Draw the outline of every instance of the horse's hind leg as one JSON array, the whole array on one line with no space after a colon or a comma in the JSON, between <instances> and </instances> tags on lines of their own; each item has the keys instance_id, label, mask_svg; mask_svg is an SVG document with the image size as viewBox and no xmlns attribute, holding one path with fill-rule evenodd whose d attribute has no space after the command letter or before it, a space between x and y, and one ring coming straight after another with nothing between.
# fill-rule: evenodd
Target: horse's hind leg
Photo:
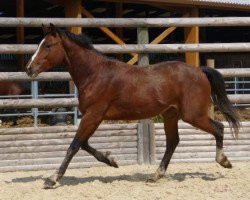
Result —
<instances>
[{"instance_id":1,"label":"horse's hind leg","mask_svg":"<svg viewBox=\"0 0 250 200\"><path fill-rule=\"evenodd\" d=\"M169 164L171 158L179 142L178 127L178 122L179 118L178 111L174 108L169 109L169 110L162 114L164 121L164 127L166 138L166 150L162 160L156 172L148 178L148 181L153 182L163 177Z\"/></svg>"},{"instance_id":2,"label":"horse's hind leg","mask_svg":"<svg viewBox=\"0 0 250 200\"><path fill-rule=\"evenodd\" d=\"M223 146L224 129L224 125L220 122L213 120L210 118L206 116L207 117L201 117L195 120L192 120L191 124L196 127L202 130L212 134L215 138L216 142L216 156L215 160L222 166L226 168L232 168L232 166L230 162L226 156L224 155Z\"/></svg>"},{"instance_id":3,"label":"horse's hind leg","mask_svg":"<svg viewBox=\"0 0 250 200\"><path fill-rule=\"evenodd\" d=\"M224 129L224 125L218 121L212 120L211 121L215 129L215 134L214 134L216 141L216 162L217 162L222 166L226 168L232 168L232 166L228 159L224 154L223 147Z\"/></svg>"},{"instance_id":4,"label":"horse's hind leg","mask_svg":"<svg viewBox=\"0 0 250 200\"><path fill-rule=\"evenodd\" d=\"M117 168L118 168L118 166L114 159L111 157L110 156L110 152L107 152L103 153L99 151L98 151L92 147L90 146L88 142L84 142L81 147L81 148L89 153L95 157L98 161L103 162L110 166Z\"/></svg>"}]
</instances>

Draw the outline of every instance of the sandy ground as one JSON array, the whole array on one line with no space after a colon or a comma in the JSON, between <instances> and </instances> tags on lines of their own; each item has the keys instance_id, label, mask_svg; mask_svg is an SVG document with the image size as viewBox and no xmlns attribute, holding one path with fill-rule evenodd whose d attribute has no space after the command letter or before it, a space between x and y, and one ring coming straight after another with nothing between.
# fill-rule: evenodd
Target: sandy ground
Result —
<instances>
[{"instance_id":1,"label":"sandy ground","mask_svg":"<svg viewBox=\"0 0 250 200\"><path fill-rule=\"evenodd\" d=\"M231 169L225 169L214 163L200 163L170 164L167 175L162 179L155 183L146 183L145 181L148 175L156 170L157 166L140 165L124 166L117 169L111 168L107 166L75 170L68 170L66 174L60 182L56 185L55 189L47 190L42 189L43 185L43 179L50 175L53 171L19 172L0 173L0 200L14 200L14 199L29 200L81 200L85 199L90 200L106 199L111 200L129 200L133 199L140 200L151 200L172 199L176 200L181 199L203 200L216 199L228 199L233 200L246 199L250 199L250 162L233 162L235 168Z\"/></svg>"}]
</instances>

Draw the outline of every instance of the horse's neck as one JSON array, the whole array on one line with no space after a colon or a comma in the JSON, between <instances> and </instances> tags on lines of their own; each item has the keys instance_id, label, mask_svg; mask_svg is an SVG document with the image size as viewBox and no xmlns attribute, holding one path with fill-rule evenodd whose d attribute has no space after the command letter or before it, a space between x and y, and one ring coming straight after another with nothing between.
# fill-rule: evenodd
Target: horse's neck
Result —
<instances>
[{"instance_id":1,"label":"horse's neck","mask_svg":"<svg viewBox=\"0 0 250 200\"><path fill-rule=\"evenodd\" d=\"M90 50L79 47L78 45L73 42L66 39L64 39L63 44L66 54L66 60L65 58L66 67L68 70L71 76L77 87L84 82L86 82L91 76L93 73L94 75L97 70L97 63L100 62L101 56L99 57L97 53Z\"/></svg>"}]
</instances>

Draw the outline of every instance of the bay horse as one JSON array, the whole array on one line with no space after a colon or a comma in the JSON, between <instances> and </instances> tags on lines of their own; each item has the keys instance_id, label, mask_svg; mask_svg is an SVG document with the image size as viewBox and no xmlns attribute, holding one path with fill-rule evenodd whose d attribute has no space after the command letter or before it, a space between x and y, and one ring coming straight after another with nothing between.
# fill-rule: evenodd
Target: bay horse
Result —
<instances>
[{"instance_id":1,"label":"bay horse","mask_svg":"<svg viewBox=\"0 0 250 200\"><path fill-rule=\"evenodd\" d=\"M11 81L0 81L0 95L19 95L23 93L24 92L24 88L19 84L15 82Z\"/></svg>"},{"instance_id":2,"label":"bay horse","mask_svg":"<svg viewBox=\"0 0 250 200\"><path fill-rule=\"evenodd\" d=\"M18 95L21 95L25 90L25 88L20 84L16 82L10 81L0 81L0 96ZM16 117L11 117L11 120L13 120L13 125L17 125L17 121ZM0 113L4 113L7 111L3 109L3 111L1 108ZM16 110L11 111L15 113L18 111Z\"/></svg>"},{"instance_id":3,"label":"bay horse","mask_svg":"<svg viewBox=\"0 0 250 200\"><path fill-rule=\"evenodd\" d=\"M208 67L198 68L189 65L178 61L163 62L145 67L144 68L130 65L117 60L108 58L97 51L85 35L76 35L68 31L57 28L52 24L48 27L43 27L45 36L40 43L35 53L27 64L26 69L26 73L31 77L35 77L40 73L46 71L59 64L64 63L66 68L69 72L78 90L79 108L83 115L75 136L67 151L66 155L61 165L57 171L44 182L44 189L52 188L58 180L62 178L71 160L80 148L86 151L92 155L99 161L103 162L113 167L118 167L117 163L109 156L109 153L103 153L95 149L89 145L88 141L99 125L104 120L134 120L150 118L158 115L162 115L164 122L164 126L166 137L166 150L162 160L157 170L153 175L149 177L149 181L155 181L164 176L173 153L179 142L178 129L178 120L180 119L214 136L216 141L216 161L222 166L226 168L233 167L223 151L223 124L210 118L208 112L211 102L211 96L213 102L224 115L229 123L236 137L240 126L237 115L229 101L226 94L222 75L217 71Z\"/></svg>"}]
</instances>

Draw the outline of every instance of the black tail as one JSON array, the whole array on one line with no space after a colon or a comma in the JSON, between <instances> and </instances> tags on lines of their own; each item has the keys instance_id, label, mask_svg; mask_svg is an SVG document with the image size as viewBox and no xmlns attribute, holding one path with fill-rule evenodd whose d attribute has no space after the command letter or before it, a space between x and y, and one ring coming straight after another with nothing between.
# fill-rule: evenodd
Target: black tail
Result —
<instances>
[{"instance_id":1,"label":"black tail","mask_svg":"<svg viewBox=\"0 0 250 200\"><path fill-rule=\"evenodd\" d=\"M214 105L216 105L218 109L222 112L228 122L230 126L233 130L235 137L238 138L238 134L240 126L238 114L235 111L227 96L225 88L225 85L223 77L217 70L207 67L201 67L201 69L206 75L210 83L211 87L212 98Z\"/></svg>"}]
</instances>

